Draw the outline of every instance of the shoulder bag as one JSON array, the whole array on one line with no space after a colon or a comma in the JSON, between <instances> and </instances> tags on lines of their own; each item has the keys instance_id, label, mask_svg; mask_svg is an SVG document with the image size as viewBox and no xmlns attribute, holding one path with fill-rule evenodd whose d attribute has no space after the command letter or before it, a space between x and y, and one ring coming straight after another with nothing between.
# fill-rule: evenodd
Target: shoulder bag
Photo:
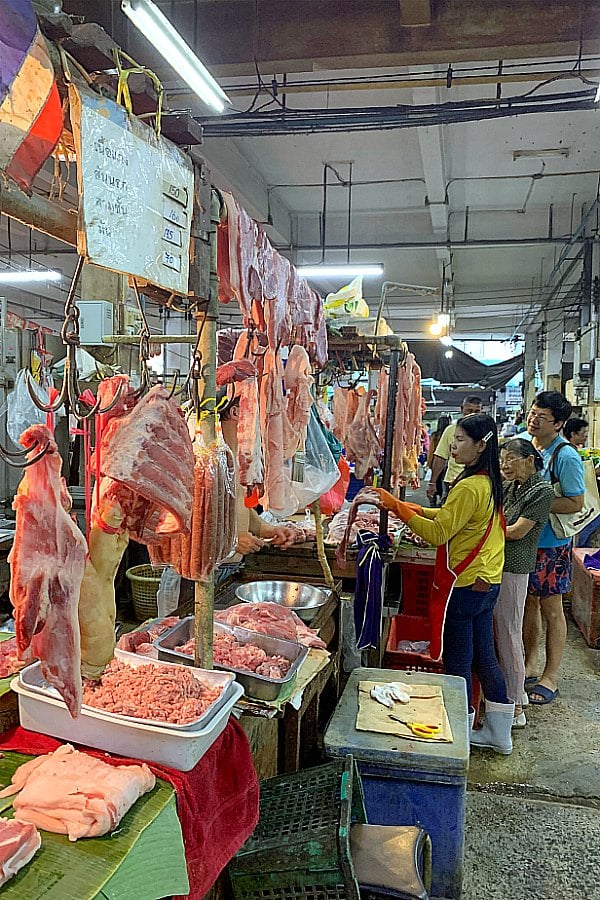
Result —
<instances>
[{"instance_id":1,"label":"shoulder bag","mask_svg":"<svg viewBox=\"0 0 600 900\"><path fill-rule=\"evenodd\" d=\"M584 471L585 486L584 505L580 511L572 513L550 513L550 525L557 538L571 538L580 532L600 515L600 500L594 466L592 460L582 460ZM569 444L562 442L555 450L549 463L549 469L554 492L556 497L564 497L559 479L554 472L554 463L561 450Z\"/></svg>"}]
</instances>

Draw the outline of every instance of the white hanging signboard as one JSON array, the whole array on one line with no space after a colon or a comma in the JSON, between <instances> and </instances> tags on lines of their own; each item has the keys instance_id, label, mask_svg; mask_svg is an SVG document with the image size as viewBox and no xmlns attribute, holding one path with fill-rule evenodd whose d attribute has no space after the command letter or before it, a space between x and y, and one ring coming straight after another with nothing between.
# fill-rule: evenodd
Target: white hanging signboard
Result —
<instances>
[{"instance_id":1,"label":"white hanging signboard","mask_svg":"<svg viewBox=\"0 0 600 900\"><path fill-rule=\"evenodd\" d=\"M188 294L188 282L190 232L193 200L193 169L190 160L170 141L156 136L154 130L126 112L123 107L108 99L71 86L70 90L71 116L77 151L79 199L78 250L90 263L137 277L175 293Z\"/></svg>"}]
</instances>

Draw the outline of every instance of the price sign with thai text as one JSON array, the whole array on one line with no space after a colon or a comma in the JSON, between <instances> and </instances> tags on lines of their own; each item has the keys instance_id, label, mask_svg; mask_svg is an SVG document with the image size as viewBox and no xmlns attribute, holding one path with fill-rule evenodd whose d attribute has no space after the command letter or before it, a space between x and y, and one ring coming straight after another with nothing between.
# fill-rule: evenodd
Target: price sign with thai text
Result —
<instances>
[{"instance_id":1,"label":"price sign with thai text","mask_svg":"<svg viewBox=\"0 0 600 900\"><path fill-rule=\"evenodd\" d=\"M70 91L72 121L77 150L80 204L78 235L78 251L91 263L134 276L177 293L186 294L188 290L189 250L193 195L193 169L190 160L171 142L156 135L153 129L127 113L124 108L108 99L71 86Z\"/></svg>"}]
</instances>

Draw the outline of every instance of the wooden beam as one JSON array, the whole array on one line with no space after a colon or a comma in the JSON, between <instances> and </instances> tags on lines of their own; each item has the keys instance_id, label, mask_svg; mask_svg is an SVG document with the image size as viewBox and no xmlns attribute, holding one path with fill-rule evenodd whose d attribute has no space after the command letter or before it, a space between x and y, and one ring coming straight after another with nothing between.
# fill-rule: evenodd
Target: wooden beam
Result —
<instances>
[{"instance_id":1,"label":"wooden beam","mask_svg":"<svg viewBox=\"0 0 600 900\"><path fill-rule=\"evenodd\" d=\"M600 49L600 0L452 0L431 0L432 22L427 28L403 28L397 1L382 0L296 0L292 5L278 0L221 0L212 3L197 3L198 19L194 22L194 3L176 3L164 9L214 75L255 75L255 58L263 75L327 69L373 67L552 56L578 56L581 20L583 24L583 54L588 54ZM114 17L112 37L135 58L144 59L167 83L173 83L173 71L153 52L142 35L127 27L125 17ZM66 11L106 19L104 4L90 4L84 0L63 0ZM415 6L417 0L403 0L404 4Z\"/></svg>"},{"instance_id":2,"label":"wooden beam","mask_svg":"<svg viewBox=\"0 0 600 900\"><path fill-rule=\"evenodd\" d=\"M404 27L425 27L432 24L432 17L431 0L400 0L400 24Z\"/></svg>"},{"instance_id":3,"label":"wooden beam","mask_svg":"<svg viewBox=\"0 0 600 900\"><path fill-rule=\"evenodd\" d=\"M51 201L44 197L34 194L29 196L19 190L4 187L0 178L0 211L4 214L19 221L25 225L72 246L77 246L77 214L75 210L68 210Z\"/></svg>"}]
</instances>

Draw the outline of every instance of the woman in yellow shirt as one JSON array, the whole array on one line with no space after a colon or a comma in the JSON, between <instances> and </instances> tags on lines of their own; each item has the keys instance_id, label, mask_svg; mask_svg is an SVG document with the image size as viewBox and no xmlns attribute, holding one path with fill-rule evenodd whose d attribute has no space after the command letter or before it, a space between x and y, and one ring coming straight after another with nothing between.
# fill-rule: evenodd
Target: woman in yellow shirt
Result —
<instances>
[{"instance_id":1,"label":"woman in yellow shirt","mask_svg":"<svg viewBox=\"0 0 600 900\"><path fill-rule=\"evenodd\" d=\"M481 731L471 731L472 745L490 747L505 755L512 751L511 731L514 707L508 700L504 678L495 654L493 624L493 610L498 598L504 563L504 522L501 509L502 489L499 461L497 428L493 419L485 414L473 414L462 419L457 425L451 452L455 462L465 467L452 485L445 505L440 509L428 509L398 500L382 489L376 489L378 505L392 511L408 524L413 532L436 546L447 544L450 569L454 570L477 549L475 557L458 575L446 611L443 641L443 658L446 673L464 677L467 686L471 724L473 720L471 684L471 670L476 671L486 698L486 723Z\"/></svg>"}]
</instances>

